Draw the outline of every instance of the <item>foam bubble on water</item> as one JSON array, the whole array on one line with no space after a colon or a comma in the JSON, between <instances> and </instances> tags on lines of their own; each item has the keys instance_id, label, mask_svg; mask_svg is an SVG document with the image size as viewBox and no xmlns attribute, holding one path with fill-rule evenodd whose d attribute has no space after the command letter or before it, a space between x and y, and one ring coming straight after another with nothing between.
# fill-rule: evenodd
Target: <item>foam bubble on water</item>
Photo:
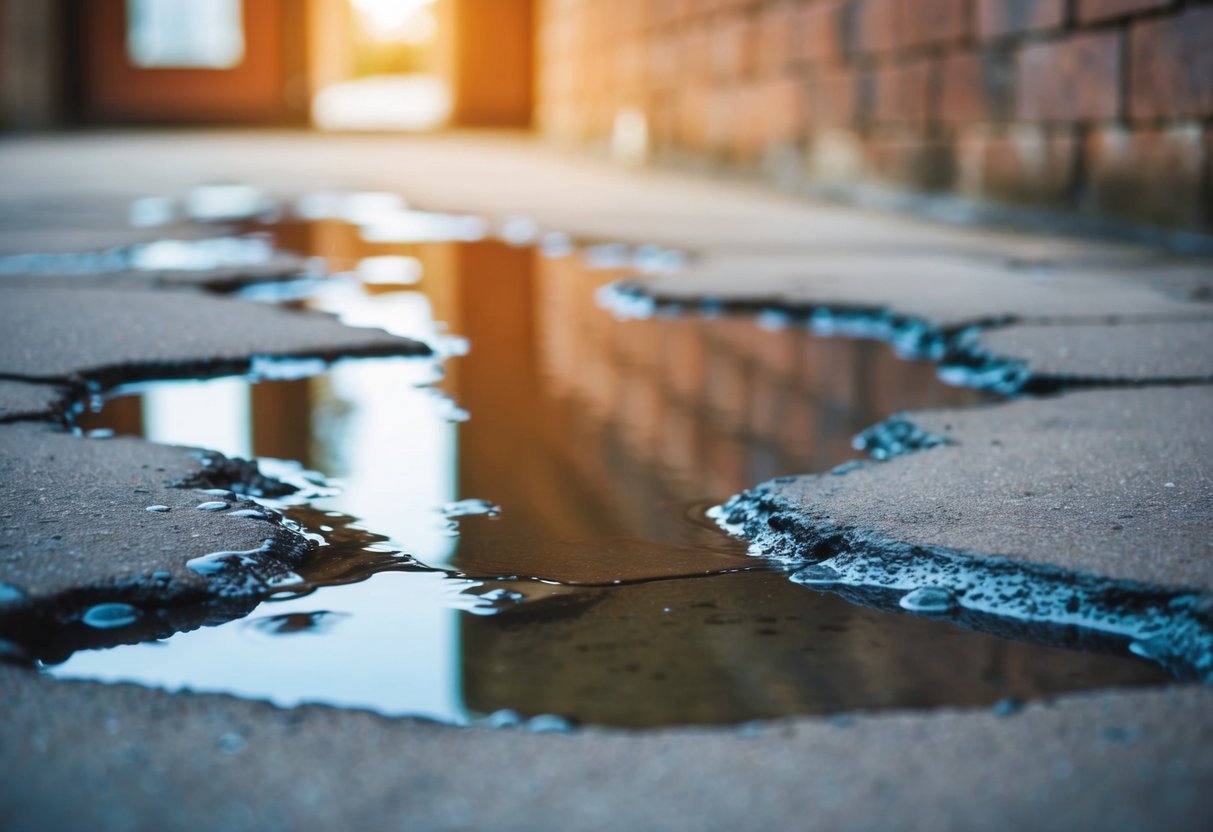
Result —
<instances>
[{"instance_id":1,"label":"foam bubble on water","mask_svg":"<svg viewBox=\"0 0 1213 832\"><path fill-rule=\"evenodd\" d=\"M500 506L484 499L470 498L444 504L440 511L442 515L449 519L461 517L481 515L491 517L499 516L501 512Z\"/></svg>"},{"instance_id":2,"label":"foam bubble on water","mask_svg":"<svg viewBox=\"0 0 1213 832\"><path fill-rule=\"evenodd\" d=\"M942 614L953 610L957 605L957 598L948 590L940 587L924 586L913 590L901 597L898 604L908 611L923 614Z\"/></svg>"},{"instance_id":3,"label":"foam bubble on water","mask_svg":"<svg viewBox=\"0 0 1213 832\"><path fill-rule=\"evenodd\" d=\"M84 613L81 619L84 624L95 629L114 629L127 626L139 620L143 614L141 610L128 604L122 603L102 603L91 607Z\"/></svg>"}]
</instances>

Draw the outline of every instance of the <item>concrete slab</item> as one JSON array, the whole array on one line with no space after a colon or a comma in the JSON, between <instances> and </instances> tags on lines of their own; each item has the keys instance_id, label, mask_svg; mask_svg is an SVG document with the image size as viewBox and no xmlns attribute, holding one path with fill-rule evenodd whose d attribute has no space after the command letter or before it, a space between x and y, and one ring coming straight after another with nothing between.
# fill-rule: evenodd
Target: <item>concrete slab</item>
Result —
<instances>
[{"instance_id":1,"label":"concrete slab","mask_svg":"<svg viewBox=\"0 0 1213 832\"><path fill-rule=\"evenodd\" d=\"M0 422L28 419L45 419L54 418L58 411L58 406L67 394L62 388L45 384L33 384L9 380L0 380Z\"/></svg>"},{"instance_id":2,"label":"concrete slab","mask_svg":"<svg viewBox=\"0 0 1213 832\"><path fill-rule=\"evenodd\" d=\"M1207 428L1213 408L1213 388L1195 387L1072 393L1058 398L1015 401L994 406L903 414L923 431L949 443L837 475L813 475L766 483L761 490L774 504L767 512L785 511L810 526L864 532L895 542L997 556L1110 578L1213 593L1213 438Z\"/></svg>"},{"instance_id":3,"label":"concrete slab","mask_svg":"<svg viewBox=\"0 0 1213 832\"><path fill-rule=\"evenodd\" d=\"M252 356L336 358L357 355L422 355L430 352L425 345L378 330L347 327L328 314L292 311L241 300L188 293L170 293L148 290L14 287L0 288L0 375L46 381L99 379L104 383L127 379L244 367Z\"/></svg>"},{"instance_id":4,"label":"concrete slab","mask_svg":"<svg viewBox=\"0 0 1213 832\"><path fill-rule=\"evenodd\" d=\"M982 829L1204 830L1213 823L1207 785L1213 777L1213 690L1196 687L1109 692L1033 704L1004 717L989 709L774 722L743 729L627 732L587 730L568 735L544 735L511 730L460 729L319 707L288 709L212 695L171 695L127 685L50 682L30 672L0 667L0 767L9 774L0 785L0 808L12 832L49 828L239 830L365 828L537 830L863 830L893 825L911 830Z\"/></svg>"},{"instance_id":5,"label":"concrete slab","mask_svg":"<svg viewBox=\"0 0 1213 832\"><path fill-rule=\"evenodd\" d=\"M1032 383L1046 386L1079 382L1116 383L1213 381L1213 321L1204 322L1124 323L1115 325L1017 326L983 332L976 342L982 350L1000 358L1009 359L1024 366Z\"/></svg>"},{"instance_id":6,"label":"concrete slab","mask_svg":"<svg viewBox=\"0 0 1213 832\"><path fill-rule=\"evenodd\" d=\"M1089 266L1039 267L1002 260L951 255L877 255L864 251L841 256L706 257L681 273L650 280L635 281L637 290L659 302L694 303L703 297L750 308L781 307L885 311L909 317L946 331L989 322L1014 321L1044 324L1131 320L1213 320L1213 306L1170 297L1143 281L1110 278L1106 272Z\"/></svg>"},{"instance_id":7,"label":"concrete slab","mask_svg":"<svg viewBox=\"0 0 1213 832\"><path fill-rule=\"evenodd\" d=\"M39 604L49 604L37 614L70 616L86 606L104 601L160 605L185 601L229 590L226 573L203 574L187 567L189 560L222 551L266 550L255 557L261 566L248 565L246 576L252 581L283 572L307 550L306 541L266 514L243 512L254 504L235 498L205 493L200 488L239 486L233 479L248 471L224 465L221 455L184 448L156 445L129 438L84 439L48 425L14 424L0 426L0 583L6 587L0 610L4 615L23 614ZM197 506L216 502L222 504L205 511ZM174 486L183 481L195 483L199 488Z\"/></svg>"}]
</instances>

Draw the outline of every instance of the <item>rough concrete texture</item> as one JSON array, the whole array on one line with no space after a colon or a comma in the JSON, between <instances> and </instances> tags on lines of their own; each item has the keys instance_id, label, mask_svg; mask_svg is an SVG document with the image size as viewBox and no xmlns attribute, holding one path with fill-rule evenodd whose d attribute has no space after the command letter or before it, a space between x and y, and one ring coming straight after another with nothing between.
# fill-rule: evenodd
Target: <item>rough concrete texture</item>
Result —
<instances>
[{"instance_id":1,"label":"rough concrete texture","mask_svg":"<svg viewBox=\"0 0 1213 832\"><path fill-rule=\"evenodd\" d=\"M992 355L1022 363L1034 380L1064 382L1074 380L1103 383L1157 381L1187 382L1213 379L1213 321L1206 322L1124 323L1115 325L1015 326L982 333L977 343Z\"/></svg>"},{"instance_id":2,"label":"rough concrete texture","mask_svg":"<svg viewBox=\"0 0 1213 832\"><path fill-rule=\"evenodd\" d=\"M634 733L588 730L568 735L535 735L512 730L458 729L317 707L289 710L217 696L161 693L125 685L53 683L28 672L0 668L0 697L7 716L0 724L0 766L20 773L21 787L0 789L0 809L11 832L57 828L192 830L326 830L336 828L637 830L855 830L892 827L915 830L1144 829L1204 830L1213 822L1207 784L1213 776L1213 690L1189 687L1075 696L1028 706L1006 717L987 710L896 714L768 723L752 731L687 729Z\"/></svg>"},{"instance_id":3,"label":"rough concrete texture","mask_svg":"<svg viewBox=\"0 0 1213 832\"><path fill-rule=\"evenodd\" d=\"M35 384L9 380L0 380L0 422L24 419L40 419L53 418L56 412L55 403L63 398L65 392L51 385Z\"/></svg>"},{"instance_id":4,"label":"rough concrete texture","mask_svg":"<svg viewBox=\"0 0 1213 832\"><path fill-rule=\"evenodd\" d=\"M903 414L925 431L953 442L839 475L818 475L767 484L773 497L819 524L868 530L894 541L996 555L1160 586L1213 591L1213 438L1206 427L1213 409L1213 389L1200 387L1072 393L1058 398L1025 400L985 407Z\"/></svg>"},{"instance_id":5,"label":"rough concrete texture","mask_svg":"<svg viewBox=\"0 0 1213 832\"><path fill-rule=\"evenodd\" d=\"M681 273L638 283L640 289L656 299L674 302L692 302L705 297L754 306L884 310L917 319L945 331L981 323L1011 320L1034 323L1098 322L1111 320L1194 319L1213 320L1213 307L1171 297L1143 281L1111 280L1104 273L1085 265L1046 268L974 256L967 257L931 255L875 256L865 251L849 255L707 258Z\"/></svg>"},{"instance_id":6,"label":"rough concrete texture","mask_svg":"<svg viewBox=\"0 0 1213 832\"><path fill-rule=\"evenodd\" d=\"M294 311L228 298L134 290L83 288L40 288L25 286L0 289L0 375L35 380L102 378L110 381L210 366L243 365L251 356L332 357L347 355L404 355L429 353L425 345L378 330L345 327L333 317L319 313Z\"/></svg>"},{"instance_id":7,"label":"rough concrete texture","mask_svg":"<svg viewBox=\"0 0 1213 832\"><path fill-rule=\"evenodd\" d=\"M228 292L252 284L289 280L311 274L312 265L307 258L284 252L275 252L265 261L247 265L217 265L185 269L157 269L129 268L124 262L116 268L107 267L92 253L71 256L70 264L48 258L39 263L24 260L10 265L11 270L0 275L0 287L85 288L195 288L218 292ZM84 269L96 259L100 268L93 271L74 271L70 269Z\"/></svg>"},{"instance_id":8,"label":"rough concrete texture","mask_svg":"<svg viewBox=\"0 0 1213 832\"><path fill-rule=\"evenodd\" d=\"M302 538L269 519L232 514L253 504L172 484L205 471L201 452L125 438L85 439L44 424L0 425L0 582L19 590L25 601L4 606L7 614L40 602L68 603L75 595L91 603L107 600L160 604L198 598L213 589L208 579L185 567L189 559L221 551L258 549L267 540L274 541L274 554L288 564L308 548ZM218 511L198 510L199 505L217 501L229 504ZM167 507L169 511L147 511L149 506Z\"/></svg>"}]
</instances>

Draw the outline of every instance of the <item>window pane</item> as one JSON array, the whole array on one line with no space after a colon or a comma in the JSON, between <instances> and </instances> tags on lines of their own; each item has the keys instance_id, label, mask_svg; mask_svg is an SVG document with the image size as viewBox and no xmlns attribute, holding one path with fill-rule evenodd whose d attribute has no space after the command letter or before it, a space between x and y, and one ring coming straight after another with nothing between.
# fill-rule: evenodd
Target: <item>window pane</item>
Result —
<instances>
[{"instance_id":1,"label":"window pane","mask_svg":"<svg viewBox=\"0 0 1213 832\"><path fill-rule=\"evenodd\" d=\"M127 52L132 63L139 67L211 68L224 69L234 67L242 61L245 49L241 0L127 0Z\"/></svg>"}]
</instances>

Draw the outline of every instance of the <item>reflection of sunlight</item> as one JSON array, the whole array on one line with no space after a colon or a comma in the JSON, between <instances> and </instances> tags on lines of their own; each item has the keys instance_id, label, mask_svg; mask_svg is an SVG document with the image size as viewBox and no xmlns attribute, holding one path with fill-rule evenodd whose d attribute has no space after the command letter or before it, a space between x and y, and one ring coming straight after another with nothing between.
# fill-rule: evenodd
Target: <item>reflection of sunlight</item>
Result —
<instances>
[{"instance_id":1,"label":"reflection of sunlight","mask_svg":"<svg viewBox=\"0 0 1213 832\"><path fill-rule=\"evenodd\" d=\"M267 699L284 708L312 701L347 707L368 707L387 715L415 715L456 722L463 720L460 692L458 609L472 607L472 598L456 594L474 584L450 580L438 574L384 572L362 583L325 589L323 610L332 613L342 638L322 638L306 632L283 636L267 635L252 626L267 616L316 611L317 599L311 596L262 603L246 622L224 627L204 627L162 640L104 650L81 650L61 665L47 668L57 678L86 678L113 681L127 680L174 690L216 691Z\"/></svg>"},{"instance_id":2,"label":"reflection of sunlight","mask_svg":"<svg viewBox=\"0 0 1213 832\"><path fill-rule=\"evenodd\" d=\"M144 394L142 409L146 438L154 442L202 447L218 451L228 456L249 457L251 453L250 398L248 382L238 377L203 381L187 381L149 385Z\"/></svg>"},{"instance_id":3,"label":"reflection of sunlight","mask_svg":"<svg viewBox=\"0 0 1213 832\"><path fill-rule=\"evenodd\" d=\"M398 41L408 43L422 43L432 39L436 31L436 22L430 7L435 0L350 0L368 32L377 39L383 41Z\"/></svg>"},{"instance_id":4,"label":"reflection of sunlight","mask_svg":"<svg viewBox=\"0 0 1213 832\"><path fill-rule=\"evenodd\" d=\"M451 110L450 92L445 82L439 77L428 75L384 75L357 79L330 85L321 90L314 98L312 116L315 127L332 130L354 129L363 130L424 130L439 127L449 118Z\"/></svg>"}]
</instances>

